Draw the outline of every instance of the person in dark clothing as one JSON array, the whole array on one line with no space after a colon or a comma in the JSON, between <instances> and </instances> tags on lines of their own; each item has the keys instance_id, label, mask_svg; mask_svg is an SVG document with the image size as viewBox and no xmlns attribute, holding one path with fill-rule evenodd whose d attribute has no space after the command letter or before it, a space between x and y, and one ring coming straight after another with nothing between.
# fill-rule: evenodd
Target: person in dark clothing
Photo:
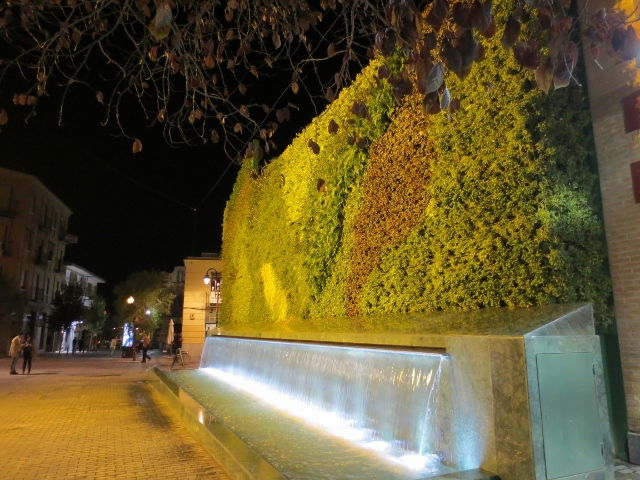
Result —
<instances>
[{"instance_id":1,"label":"person in dark clothing","mask_svg":"<svg viewBox=\"0 0 640 480\"><path fill-rule=\"evenodd\" d=\"M85 352L85 348L84 339L82 338L81 337L78 341L78 350L80 353L84 353Z\"/></svg>"},{"instance_id":2,"label":"person in dark clothing","mask_svg":"<svg viewBox=\"0 0 640 480\"><path fill-rule=\"evenodd\" d=\"M32 358L33 346L31 342L31 338L30 335L26 335L24 344L22 345L23 363L22 374L25 375L25 369L27 369L28 374L30 374L32 363Z\"/></svg>"},{"instance_id":3,"label":"person in dark clothing","mask_svg":"<svg viewBox=\"0 0 640 480\"><path fill-rule=\"evenodd\" d=\"M72 354L75 355L76 350L78 342L78 341L75 337L72 342Z\"/></svg>"},{"instance_id":4,"label":"person in dark clothing","mask_svg":"<svg viewBox=\"0 0 640 480\"><path fill-rule=\"evenodd\" d=\"M142 363L146 363L146 359L151 360L151 357L148 356L148 351L150 344L150 339L149 335L145 334L141 342L142 348Z\"/></svg>"},{"instance_id":5,"label":"person in dark clothing","mask_svg":"<svg viewBox=\"0 0 640 480\"><path fill-rule=\"evenodd\" d=\"M174 355L172 364L171 365L171 369L174 365L178 360L180 351L182 344L182 340L180 335L176 335L172 344L172 350Z\"/></svg>"}]
</instances>

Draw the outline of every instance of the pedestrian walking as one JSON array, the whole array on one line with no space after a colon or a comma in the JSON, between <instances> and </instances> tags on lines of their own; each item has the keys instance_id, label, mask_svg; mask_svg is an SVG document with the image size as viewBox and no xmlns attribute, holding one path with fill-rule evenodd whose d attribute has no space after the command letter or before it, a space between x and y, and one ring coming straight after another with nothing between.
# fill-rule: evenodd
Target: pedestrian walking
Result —
<instances>
[{"instance_id":1,"label":"pedestrian walking","mask_svg":"<svg viewBox=\"0 0 640 480\"><path fill-rule=\"evenodd\" d=\"M30 374L32 363L32 358L33 346L31 342L31 338L30 335L26 335L25 340L22 346L23 362L22 374L25 375L25 369L27 369L27 373Z\"/></svg>"},{"instance_id":2,"label":"pedestrian walking","mask_svg":"<svg viewBox=\"0 0 640 480\"><path fill-rule=\"evenodd\" d=\"M16 367L24 339L23 334L21 333L14 337L11 341L9 352L9 355L12 359L10 370L10 374L15 375L17 374Z\"/></svg>"},{"instance_id":3,"label":"pedestrian walking","mask_svg":"<svg viewBox=\"0 0 640 480\"><path fill-rule=\"evenodd\" d=\"M149 348L151 340L148 334L144 334L143 336L142 343L142 359L141 363L146 363L147 359L151 360L151 357L148 356L147 352Z\"/></svg>"},{"instance_id":4,"label":"pedestrian walking","mask_svg":"<svg viewBox=\"0 0 640 480\"><path fill-rule=\"evenodd\" d=\"M78 341L78 349L79 353L84 353L85 351L85 345L84 338L81 337Z\"/></svg>"},{"instance_id":5,"label":"pedestrian walking","mask_svg":"<svg viewBox=\"0 0 640 480\"><path fill-rule=\"evenodd\" d=\"M109 345L110 351L110 356L113 356L116 349L117 342L115 338L112 338Z\"/></svg>"},{"instance_id":6,"label":"pedestrian walking","mask_svg":"<svg viewBox=\"0 0 640 480\"><path fill-rule=\"evenodd\" d=\"M173 367L177 361L178 361L182 344L182 339L180 335L176 335L172 344L173 358L172 365L171 363L171 368L174 368Z\"/></svg>"}]
</instances>

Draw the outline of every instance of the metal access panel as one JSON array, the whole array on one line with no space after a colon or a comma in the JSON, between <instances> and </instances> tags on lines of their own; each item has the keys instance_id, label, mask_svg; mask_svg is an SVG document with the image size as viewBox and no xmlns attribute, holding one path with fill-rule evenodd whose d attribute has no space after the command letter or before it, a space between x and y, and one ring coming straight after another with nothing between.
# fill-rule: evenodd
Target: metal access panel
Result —
<instances>
[{"instance_id":1,"label":"metal access panel","mask_svg":"<svg viewBox=\"0 0 640 480\"><path fill-rule=\"evenodd\" d=\"M547 479L555 479L601 469L605 464L602 451L603 434L601 430L600 419L594 374L594 353L554 353L554 354L537 354L537 366L545 460Z\"/></svg>"}]
</instances>

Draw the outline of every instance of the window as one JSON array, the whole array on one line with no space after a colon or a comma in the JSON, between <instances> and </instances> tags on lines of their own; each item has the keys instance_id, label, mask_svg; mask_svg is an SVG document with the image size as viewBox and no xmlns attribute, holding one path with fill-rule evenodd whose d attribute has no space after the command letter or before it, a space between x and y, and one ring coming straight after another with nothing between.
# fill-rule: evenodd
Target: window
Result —
<instances>
[{"instance_id":1,"label":"window","mask_svg":"<svg viewBox=\"0 0 640 480\"><path fill-rule=\"evenodd\" d=\"M635 203L640 203L640 161L630 164L632 185Z\"/></svg>"},{"instance_id":2,"label":"window","mask_svg":"<svg viewBox=\"0 0 640 480\"><path fill-rule=\"evenodd\" d=\"M31 230L26 230L25 233L25 246L27 251L29 251L32 249L33 239L33 234Z\"/></svg>"},{"instance_id":3,"label":"window","mask_svg":"<svg viewBox=\"0 0 640 480\"><path fill-rule=\"evenodd\" d=\"M11 185L0 185L0 212L9 212L10 208L11 198Z\"/></svg>"},{"instance_id":4,"label":"window","mask_svg":"<svg viewBox=\"0 0 640 480\"><path fill-rule=\"evenodd\" d=\"M628 133L640 129L640 90L627 96L622 99L622 104L624 117L625 133Z\"/></svg>"},{"instance_id":5,"label":"window","mask_svg":"<svg viewBox=\"0 0 640 480\"><path fill-rule=\"evenodd\" d=\"M36 272L36 274L34 274L34 280L32 286L31 299L36 301L37 297L37 293L39 282L39 276Z\"/></svg>"}]
</instances>

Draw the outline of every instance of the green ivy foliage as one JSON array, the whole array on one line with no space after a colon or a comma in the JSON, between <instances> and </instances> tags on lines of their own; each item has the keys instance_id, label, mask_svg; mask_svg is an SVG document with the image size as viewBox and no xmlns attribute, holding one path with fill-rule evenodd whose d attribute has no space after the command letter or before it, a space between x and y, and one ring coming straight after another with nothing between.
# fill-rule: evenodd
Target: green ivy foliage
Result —
<instances>
[{"instance_id":1,"label":"green ivy foliage","mask_svg":"<svg viewBox=\"0 0 640 480\"><path fill-rule=\"evenodd\" d=\"M435 144L436 155L431 159L431 175L428 188L430 200L419 225L401 244L388 246L377 268L368 279L360 298L360 309L367 313L447 310L507 306L529 306L554 302L589 301L594 303L598 321L602 325L610 320L609 297L610 287L606 264L601 221L597 213L597 194L592 141L584 91L577 86L545 97L524 74L495 38L485 41L486 61L492 68L476 68L464 82L454 80L449 87L462 100L463 109L452 116L433 115L428 135Z\"/></svg>"},{"instance_id":2,"label":"green ivy foliage","mask_svg":"<svg viewBox=\"0 0 640 480\"><path fill-rule=\"evenodd\" d=\"M343 283L334 281L343 275L337 265L344 271L344 261L337 263L338 258L345 257L343 243L349 199L357 193L368 160L367 147L385 131L394 107L394 100L389 82L377 79L376 71L384 63L393 71L399 68L398 59L376 60L359 75L353 86L346 90L310 125L302 131L281 156L265 166L258 176L255 165L243 165L225 212L223 240L223 257L225 261L225 301L222 318L234 323L252 322L258 316L283 323L291 319L302 318L318 311L334 310L335 302L326 300L342 295ZM365 106L357 114L352 111L356 102ZM319 153L314 153L310 141L319 146Z\"/></svg>"},{"instance_id":3,"label":"green ivy foliage","mask_svg":"<svg viewBox=\"0 0 640 480\"><path fill-rule=\"evenodd\" d=\"M285 152L258 172L256 164L244 164L225 213L223 243L225 267L223 325L276 323L281 329L307 318L390 312L458 310L578 301L593 301L600 325L610 321L610 288L598 201L594 154L584 90L577 87L545 95L536 89L531 75L523 73L497 36L483 40L487 58L463 81L451 79L448 84L453 96L461 99L462 109L452 115L444 113L425 117L412 96L397 108L388 82L375 78L382 60L375 60L329 108L302 131ZM388 64L397 71L399 59L390 59ZM359 101L367 108L351 108ZM320 153L312 153L313 141Z\"/></svg>"}]
</instances>

